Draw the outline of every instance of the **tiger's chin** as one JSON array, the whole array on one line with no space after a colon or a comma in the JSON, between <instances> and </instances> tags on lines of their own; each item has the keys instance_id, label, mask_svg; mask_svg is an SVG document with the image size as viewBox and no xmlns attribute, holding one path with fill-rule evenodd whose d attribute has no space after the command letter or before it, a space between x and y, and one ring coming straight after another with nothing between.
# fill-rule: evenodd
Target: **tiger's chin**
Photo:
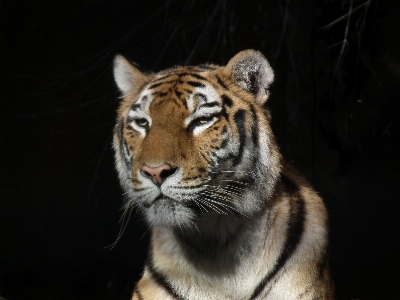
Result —
<instances>
[{"instance_id":1,"label":"tiger's chin","mask_svg":"<svg viewBox=\"0 0 400 300\"><path fill-rule=\"evenodd\" d=\"M194 222L197 216L191 205L181 203L173 199L166 197L157 197L149 206L143 207L143 211L147 222L150 226L156 226L177 227L181 228L190 227Z\"/></svg>"}]
</instances>

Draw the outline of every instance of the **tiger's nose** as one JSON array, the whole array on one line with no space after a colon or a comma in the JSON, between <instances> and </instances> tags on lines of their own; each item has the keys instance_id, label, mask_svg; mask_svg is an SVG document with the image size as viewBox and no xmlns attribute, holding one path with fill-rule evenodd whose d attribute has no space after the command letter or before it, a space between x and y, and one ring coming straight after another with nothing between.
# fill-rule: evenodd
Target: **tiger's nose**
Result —
<instances>
[{"instance_id":1,"label":"tiger's nose","mask_svg":"<svg viewBox=\"0 0 400 300\"><path fill-rule=\"evenodd\" d=\"M170 166L166 164L165 164L158 167L151 167L144 165L141 170L143 175L152 179L153 183L159 186L164 182L166 178L172 175L176 172L177 168L173 168Z\"/></svg>"}]
</instances>

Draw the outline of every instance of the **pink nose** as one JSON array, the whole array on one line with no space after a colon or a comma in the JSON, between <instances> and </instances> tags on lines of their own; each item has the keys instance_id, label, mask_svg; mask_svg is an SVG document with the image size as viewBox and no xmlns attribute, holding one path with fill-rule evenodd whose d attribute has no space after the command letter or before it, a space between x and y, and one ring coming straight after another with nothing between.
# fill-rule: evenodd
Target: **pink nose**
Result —
<instances>
[{"instance_id":1,"label":"pink nose","mask_svg":"<svg viewBox=\"0 0 400 300\"><path fill-rule=\"evenodd\" d=\"M142 174L143 174L148 177L151 177L154 184L159 185L161 185L166 178L175 173L176 169L177 168L171 168L169 165L165 164L158 167L154 167L154 168L144 165L141 170L142 170Z\"/></svg>"}]
</instances>

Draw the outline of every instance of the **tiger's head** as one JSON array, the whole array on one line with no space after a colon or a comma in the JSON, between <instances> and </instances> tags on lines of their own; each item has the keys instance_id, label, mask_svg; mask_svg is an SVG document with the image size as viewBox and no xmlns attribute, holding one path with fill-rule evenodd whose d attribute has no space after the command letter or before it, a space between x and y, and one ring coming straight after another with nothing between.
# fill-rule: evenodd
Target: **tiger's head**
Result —
<instances>
[{"instance_id":1,"label":"tiger's head","mask_svg":"<svg viewBox=\"0 0 400 300\"><path fill-rule=\"evenodd\" d=\"M269 95L269 86L273 83L274 75L268 62L261 53L253 50L245 50L233 57L226 66L202 65L191 67L176 67L156 73L146 74L141 72L120 55L116 57L114 63L114 78L122 94L122 100L118 113L113 145L115 152L116 164L120 179L127 200L126 207L139 207L151 226L183 227L199 221L206 215L220 214L250 217L265 208L271 196L280 171L280 157L263 106Z\"/></svg>"}]
</instances>

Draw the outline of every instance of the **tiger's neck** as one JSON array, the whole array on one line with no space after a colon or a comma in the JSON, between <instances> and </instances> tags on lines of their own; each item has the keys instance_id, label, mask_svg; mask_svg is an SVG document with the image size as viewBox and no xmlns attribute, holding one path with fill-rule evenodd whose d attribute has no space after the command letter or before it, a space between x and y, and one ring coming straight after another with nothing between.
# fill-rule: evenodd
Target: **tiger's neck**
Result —
<instances>
[{"instance_id":1,"label":"tiger's neck","mask_svg":"<svg viewBox=\"0 0 400 300\"><path fill-rule=\"evenodd\" d=\"M264 243L267 235L265 223L267 222L266 218L266 211L263 214L249 218L241 216L223 215L205 215L197 223L195 228L183 230L168 228L153 228L152 243L153 250L162 253L172 259L186 260L187 263L198 269L204 269L206 272L219 273L221 269L225 273L235 272L230 269L236 267L247 256L254 255L258 252L262 252L264 248Z\"/></svg>"}]
</instances>

